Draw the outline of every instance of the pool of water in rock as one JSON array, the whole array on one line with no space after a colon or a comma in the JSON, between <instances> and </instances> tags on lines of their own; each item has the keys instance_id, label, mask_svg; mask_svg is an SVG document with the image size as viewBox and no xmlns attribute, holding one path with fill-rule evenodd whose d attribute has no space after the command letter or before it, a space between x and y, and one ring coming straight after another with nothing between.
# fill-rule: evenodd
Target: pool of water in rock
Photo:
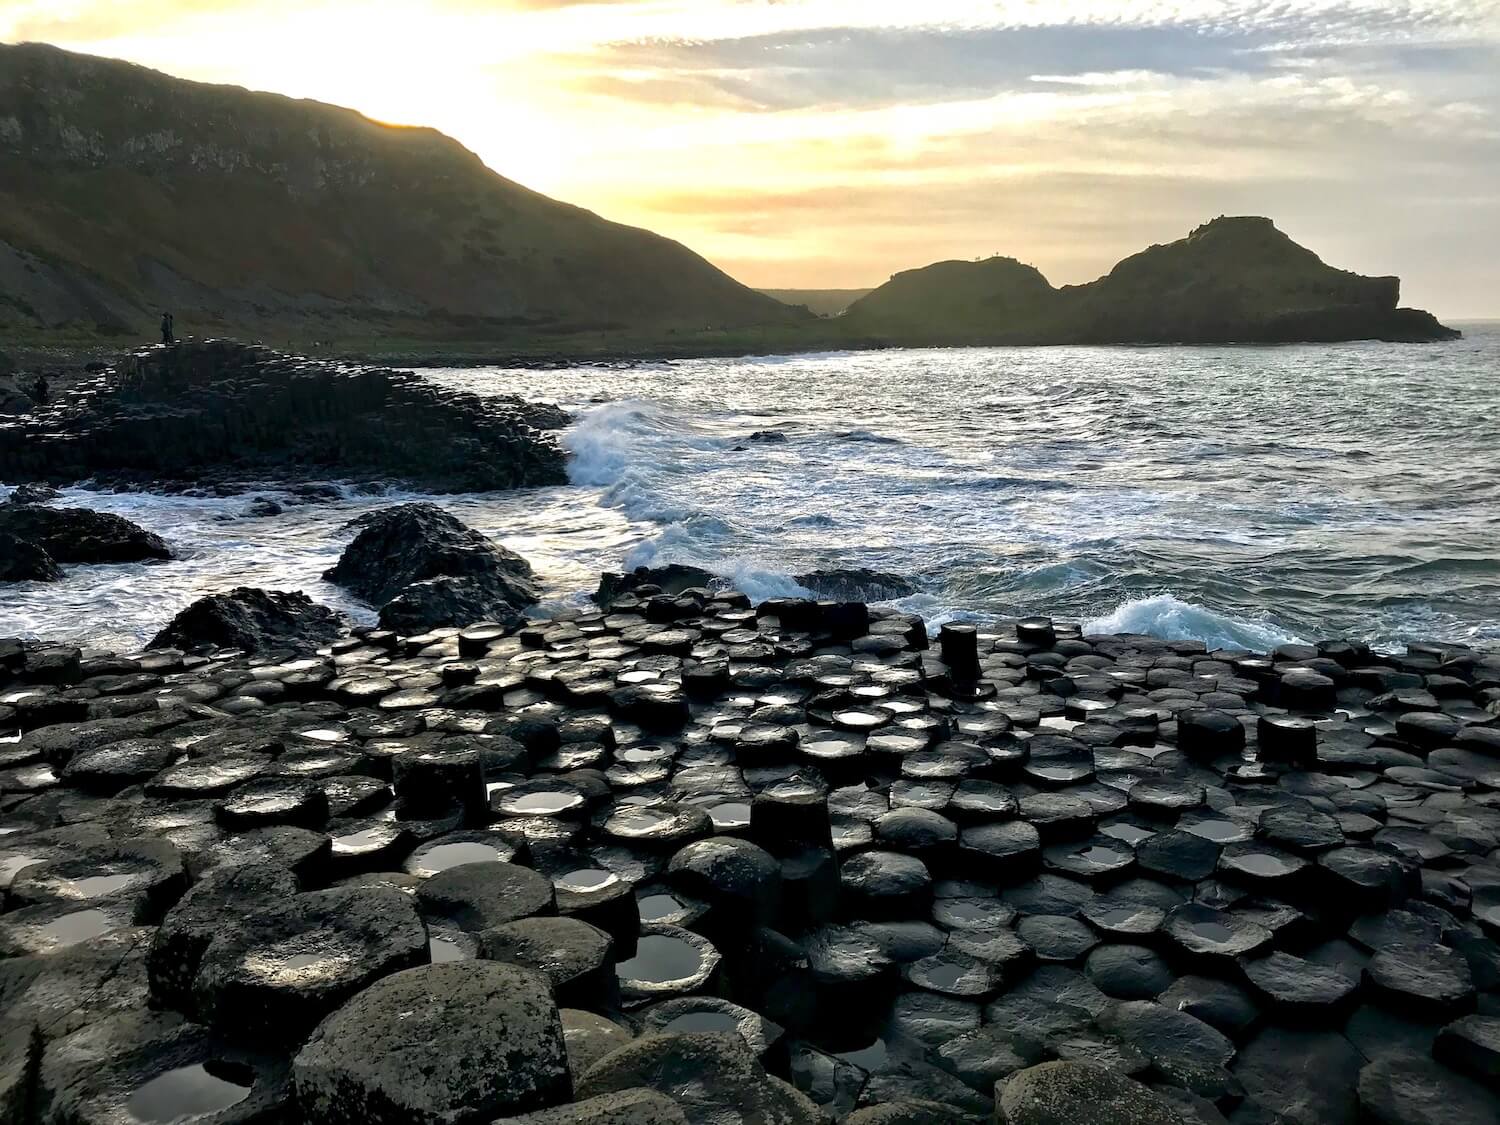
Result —
<instances>
[{"instance_id":1,"label":"pool of water in rock","mask_svg":"<svg viewBox=\"0 0 1500 1125\"><path fill-rule=\"evenodd\" d=\"M125 1104L126 1112L133 1120L150 1125L181 1122L221 1112L244 1101L253 1090L254 1074L250 1068L231 1063L209 1062L180 1067L156 1076L132 1092Z\"/></svg>"},{"instance_id":2,"label":"pool of water in rock","mask_svg":"<svg viewBox=\"0 0 1500 1125\"><path fill-rule=\"evenodd\" d=\"M554 878L554 885L560 889L577 893L586 893L599 890L619 881L619 877L612 872L602 869L579 869Z\"/></svg>"},{"instance_id":3,"label":"pool of water in rock","mask_svg":"<svg viewBox=\"0 0 1500 1125\"><path fill-rule=\"evenodd\" d=\"M440 844L430 848L415 857L416 861L425 872L437 872L465 864L484 862L502 862L505 856L496 847L479 842L457 842L446 844Z\"/></svg>"},{"instance_id":4,"label":"pool of water in rock","mask_svg":"<svg viewBox=\"0 0 1500 1125\"><path fill-rule=\"evenodd\" d=\"M639 939L635 957L617 963L616 971L620 979L662 984L691 979L700 971L703 963L700 951L693 944L673 936L648 933Z\"/></svg>"}]
</instances>

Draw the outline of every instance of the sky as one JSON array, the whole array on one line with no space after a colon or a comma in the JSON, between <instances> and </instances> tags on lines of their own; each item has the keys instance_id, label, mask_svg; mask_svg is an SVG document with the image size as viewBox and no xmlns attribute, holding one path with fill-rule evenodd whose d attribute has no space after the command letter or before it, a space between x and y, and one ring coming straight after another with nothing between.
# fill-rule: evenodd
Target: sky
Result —
<instances>
[{"instance_id":1,"label":"sky","mask_svg":"<svg viewBox=\"0 0 1500 1125\"><path fill-rule=\"evenodd\" d=\"M1403 277L1403 300L1453 319L1500 315L1500 0L594 0L0 0L0 42L36 41L137 62L181 77L230 83L350 106L385 122L432 125L457 138L499 173L553 196L681 240L747 284L763 287L869 287L929 261L1004 253L1038 266L1055 285L1089 281L1134 250L1176 238L1218 214L1264 214L1335 266Z\"/></svg>"}]
</instances>

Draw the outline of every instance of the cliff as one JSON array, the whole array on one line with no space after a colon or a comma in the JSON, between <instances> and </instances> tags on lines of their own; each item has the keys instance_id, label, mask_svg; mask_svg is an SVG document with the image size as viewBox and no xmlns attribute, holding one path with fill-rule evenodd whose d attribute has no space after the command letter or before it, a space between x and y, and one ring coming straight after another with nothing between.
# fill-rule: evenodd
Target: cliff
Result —
<instances>
[{"instance_id":1,"label":"cliff","mask_svg":"<svg viewBox=\"0 0 1500 1125\"><path fill-rule=\"evenodd\" d=\"M153 333L162 309L172 309L181 331L311 339L377 335L451 339L637 328L658 332L794 322L806 316L737 283L676 242L547 198L496 175L462 145L431 129L383 126L351 110L235 88L180 81L143 68L36 45L0 47L0 331L47 328L135 336Z\"/></svg>"},{"instance_id":2,"label":"cliff","mask_svg":"<svg viewBox=\"0 0 1500 1125\"><path fill-rule=\"evenodd\" d=\"M978 262L945 262L899 274L848 309L842 325L850 335L913 343L1194 343L1329 341L1357 339L1436 340L1458 335L1421 310L1398 308L1400 283L1397 277L1367 277L1331 267L1261 217L1222 217L1194 230L1186 239L1152 247L1122 261L1105 276L1085 285L1054 288L1033 268L1004 257Z\"/></svg>"}]
</instances>

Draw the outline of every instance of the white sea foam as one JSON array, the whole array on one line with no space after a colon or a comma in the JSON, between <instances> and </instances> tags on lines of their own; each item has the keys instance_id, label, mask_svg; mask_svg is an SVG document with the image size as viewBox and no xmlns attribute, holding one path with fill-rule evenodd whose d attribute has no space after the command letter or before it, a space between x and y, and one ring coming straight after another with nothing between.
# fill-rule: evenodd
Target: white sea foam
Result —
<instances>
[{"instance_id":1,"label":"white sea foam","mask_svg":"<svg viewBox=\"0 0 1500 1125\"><path fill-rule=\"evenodd\" d=\"M1087 634L1138 633L1169 640L1198 640L1213 648L1242 648L1265 652L1279 645L1302 642L1300 638L1269 623L1237 619L1205 607L1181 600L1169 593L1146 598L1127 601L1107 615L1086 621L1083 626Z\"/></svg>"}]
</instances>

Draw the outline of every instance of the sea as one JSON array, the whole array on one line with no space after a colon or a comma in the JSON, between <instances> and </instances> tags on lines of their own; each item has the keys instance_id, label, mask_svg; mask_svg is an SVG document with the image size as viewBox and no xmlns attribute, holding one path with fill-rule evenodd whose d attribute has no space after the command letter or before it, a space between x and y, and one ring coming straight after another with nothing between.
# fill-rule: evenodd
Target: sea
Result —
<instances>
[{"instance_id":1,"label":"sea","mask_svg":"<svg viewBox=\"0 0 1500 1125\"><path fill-rule=\"evenodd\" d=\"M794 576L822 567L868 567L907 577L919 592L894 603L937 624L1039 614L1083 622L1091 632L1135 632L1252 649L1339 636L1394 650L1415 639L1500 646L1500 322L1464 324L1464 339L1444 343L1242 347L1078 347L898 350L689 360L547 370L488 368L424 371L426 378L480 394L516 393L561 404L577 419L560 437L571 453L568 485L506 493L432 497L339 486L339 499L300 503L274 486L231 497L65 490L65 503L115 512L165 536L180 557L168 563L69 567L62 583L0 586L0 631L122 651L137 649L192 599L241 585L300 590L367 623L375 612L320 578L354 534L348 521L377 506L428 498L530 560L546 588L541 613L586 604L601 571L682 561L707 568L756 599L803 593ZM250 500L263 494L284 501L282 515L249 515ZM786 440L750 440L768 430Z\"/></svg>"}]
</instances>

